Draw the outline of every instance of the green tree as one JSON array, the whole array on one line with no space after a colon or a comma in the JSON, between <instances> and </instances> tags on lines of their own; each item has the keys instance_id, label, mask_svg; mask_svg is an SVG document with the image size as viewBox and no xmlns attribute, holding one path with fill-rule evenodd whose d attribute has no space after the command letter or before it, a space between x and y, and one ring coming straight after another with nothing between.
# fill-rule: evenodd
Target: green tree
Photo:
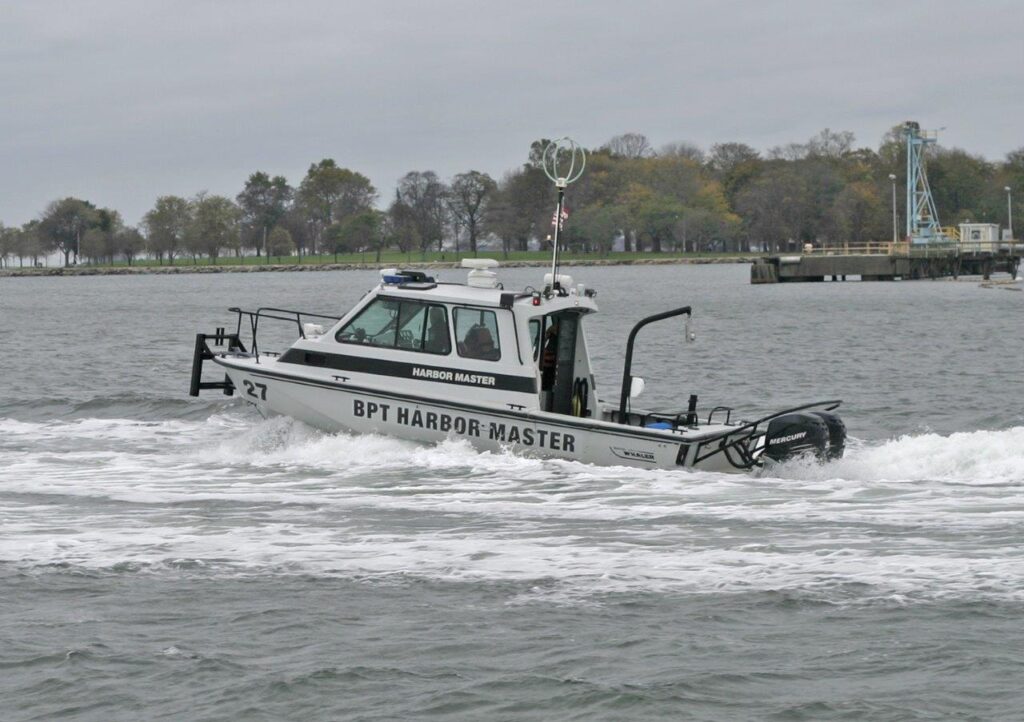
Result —
<instances>
[{"instance_id":1,"label":"green tree","mask_svg":"<svg viewBox=\"0 0 1024 722\"><path fill-rule=\"evenodd\" d=\"M749 239L760 249L776 252L798 237L807 211L805 207L808 195L804 179L785 166L777 166L746 186L737 199L737 209L742 217L745 231Z\"/></svg>"},{"instance_id":2,"label":"green tree","mask_svg":"<svg viewBox=\"0 0 1024 722\"><path fill-rule=\"evenodd\" d=\"M267 239L268 245L268 255L279 256L284 256L292 254L296 248L290 232L285 228L281 226L275 226L270 232Z\"/></svg>"},{"instance_id":3,"label":"green tree","mask_svg":"<svg viewBox=\"0 0 1024 722\"><path fill-rule=\"evenodd\" d=\"M984 159L959 149L945 149L940 147L928 161L927 172L940 221L944 226L955 225L964 221L996 222L1006 215L1001 211L1006 202L999 203L999 195L994 193L996 172L995 167Z\"/></svg>"},{"instance_id":4,"label":"green tree","mask_svg":"<svg viewBox=\"0 0 1024 722\"><path fill-rule=\"evenodd\" d=\"M19 257L19 265L23 265L23 258L29 258L33 267L39 264L39 258L45 256L47 252L47 243L40 229L41 222L36 219L23 225L14 240L14 253Z\"/></svg>"},{"instance_id":5,"label":"green tree","mask_svg":"<svg viewBox=\"0 0 1024 722\"><path fill-rule=\"evenodd\" d=\"M388 238L388 244L398 248L402 253L407 253L413 248L424 247L421 237L419 228L412 209L398 197L396 192L396 198L389 207L387 211L387 222L383 233Z\"/></svg>"},{"instance_id":6,"label":"green tree","mask_svg":"<svg viewBox=\"0 0 1024 722\"><path fill-rule=\"evenodd\" d=\"M236 199L242 213L243 236L246 240L249 247L255 248L257 256L261 256L262 251L266 246L270 230L279 223L287 211L294 193L284 177L279 175L272 178L266 173L259 171L250 175L243 190Z\"/></svg>"},{"instance_id":7,"label":"green tree","mask_svg":"<svg viewBox=\"0 0 1024 722\"><path fill-rule=\"evenodd\" d=\"M80 243L80 252L83 257L89 259L90 263L101 263L107 260L109 256L109 234L97 227L94 227L87 230L84 234Z\"/></svg>"},{"instance_id":8,"label":"green tree","mask_svg":"<svg viewBox=\"0 0 1024 722\"><path fill-rule=\"evenodd\" d=\"M439 252L442 248L449 213L448 198L448 189L433 171L411 171L399 180L396 192L396 200L405 205L408 210L409 219L416 228L420 249L424 253L435 244Z\"/></svg>"},{"instance_id":9,"label":"green tree","mask_svg":"<svg viewBox=\"0 0 1024 722\"><path fill-rule=\"evenodd\" d=\"M93 262L112 264L117 253L116 237L126 229L119 211L106 208L96 210L96 218L95 225L86 231L81 242L81 253Z\"/></svg>"},{"instance_id":10,"label":"green tree","mask_svg":"<svg viewBox=\"0 0 1024 722\"><path fill-rule=\"evenodd\" d=\"M574 244L581 246L586 250L595 250L605 257L611 252L615 238L619 236L626 225L628 211L625 207L616 205L607 206L592 204L572 214L566 226L567 235Z\"/></svg>"},{"instance_id":11,"label":"green tree","mask_svg":"<svg viewBox=\"0 0 1024 722\"><path fill-rule=\"evenodd\" d=\"M370 249L377 250L377 260L380 261L381 233L382 213L371 208L348 216L342 222L335 224L328 229L327 238L333 247L336 262L338 253L351 252L358 252Z\"/></svg>"},{"instance_id":12,"label":"green tree","mask_svg":"<svg viewBox=\"0 0 1024 722\"><path fill-rule=\"evenodd\" d=\"M1021 200L1024 196L1024 146L1007 154L1004 161L999 165L998 174L995 187L1000 197L1000 203L1002 207L1002 218L1006 219L1006 225L1009 226L1009 213L1010 209L1007 204L1007 198L1005 188L1009 186L1013 207L1013 212L1015 219L1014 234L1017 238L1021 237L1020 229L1024 224L1024 218Z\"/></svg>"},{"instance_id":13,"label":"green tree","mask_svg":"<svg viewBox=\"0 0 1024 722\"><path fill-rule=\"evenodd\" d=\"M683 250L724 252L730 250L735 250L740 228L740 218L731 212L723 213L716 212L703 207L686 207L679 219L673 233L677 247Z\"/></svg>"},{"instance_id":14,"label":"green tree","mask_svg":"<svg viewBox=\"0 0 1024 722\"><path fill-rule=\"evenodd\" d=\"M498 186L491 204L487 229L501 238L506 255L513 245L520 251L528 251L531 237L542 238L548 234L556 202L553 186L540 168L528 164L506 175Z\"/></svg>"},{"instance_id":15,"label":"green tree","mask_svg":"<svg viewBox=\"0 0 1024 722\"><path fill-rule=\"evenodd\" d=\"M756 150L746 144L733 142L712 145L708 160L707 166L713 177L721 183L727 198L731 204L735 204L736 197L743 188L761 172L763 162Z\"/></svg>"},{"instance_id":16,"label":"green tree","mask_svg":"<svg viewBox=\"0 0 1024 722\"><path fill-rule=\"evenodd\" d=\"M64 266L70 266L70 257L73 253L77 264L81 241L87 230L98 222L98 217L95 207L90 203L73 197L69 197L50 203L40 219L39 232L45 244L44 250L55 249L64 255Z\"/></svg>"},{"instance_id":17,"label":"green tree","mask_svg":"<svg viewBox=\"0 0 1024 722\"><path fill-rule=\"evenodd\" d=\"M345 227L348 223L334 223L325 230L323 236L323 246L320 251L328 251L333 253L335 263L338 263L338 258L339 254L347 253L353 250L359 250L350 246L350 240L345 233Z\"/></svg>"},{"instance_id":18,"label":"green tree","mask_svg":"<svg viewBox=\"0 0 1024 722\"><path fill-rule=\"evenodd\" d=\"M702 149L697 145L686 141L679 141L666 144L659 149L657 153L658 157L674 157L689 160L699 165L705 163L707 159L706 155Z\"/></svg>"},{"instance_id":19,"label":"green tree","mask_svg":"<svg viewBox=\"0 0 1024 722\"><path fill-rule=\"evenodd\" d=\"M325 159L311 165L297 192L297 198L301 212L309 226L314 254L320 246L324 231L330 226L348 216L371 208L376 196L376 190L367 178L358 172L339 167L333 159Z\"/></svg>"},{"instance_id":20,"label":"green tree","mask_svg":"<svg viewBox=\"0 0 1024 722\"><path fill-rule=\"evenodd\" d=\"M200 193L192 201L192 220L186 232L186 245L192 254L194 263L199 255L207 255L215 264L222 250L240 250L240 224L241 210L229 199L222 196Z\"/></svg>"},{"instance_id":21,"label":"green tree","mask_svg":"<svg viewBox=\"0 0 1024 722\"><path fill-rule=\"evenodd\" d=\"M629 159L637 159L654 156L654 151L646 136L640 133L629 132L612 137L603 147L611 156Z\"/></svg>"},{"instance_id":22,"label":"green tree","mask_svg":"<svg viewBox=\"0 0 1024 722\"><path fill-rule=\"evenodd\" d=\"M647 186L636 183L631 185L622 200L628 211L630 224L636 235L639 251L642 241L648 241L652 252L662 252L664 243L673 241L675 237L675 230L684 212L684 206L673 197L657 193Z\"/></svg>"},{"instance_id":23,"label":"green tree","mask_svg":"<svg viewBox=\"0 0 1024 722\"><path fill-rule=\"evenodd\" d=\"M192 208L186 199L176 196L161 196L157 200L153 209L146 213L143 219L143 226L146 230L148 250L162 263L165 255L172 266L176 256L185 250L186 233L192 221Z\"/></svg>"},{"instance_id":24,"label":"green tree","mask_svg":"<svg viewBox=\"0 0 1024 722\"><path fill-rule=\"evenodd\" d=\"M456 175L451 184L451 192L449 198L449 206L453 214L469 233L470 249L473 254L477 254L477 239L486 221L489 203L498 186L489 175L474 170Z\"/></svg>"},{"instance_id":25,"label":"green tree","mask_svg":"<svg viewBox=\"0 0 1024 722\"><path fill-rule=\"evenodd\" d=\"M904 124L901 123L890 128L883 136L879 146L878 154L883 168L887 169L886 173L896 173L901 176L901 183L905 182L906 150L906 145L904 131Z\"/></svg>"},{"instance_id":26,"label":"green tree","mask_svg":"<svg viewBox=\"0 0 1024 722\"><path fill-rule=\"evenodd\" d=\"M129 266L132 266L137 257L144 252L146 245L146 239L138 229L134 227L122 227L115 235L113 240L115 252L123 257Z\"/></svg>"},{"instance_id":27,"label":"green tree","mask_svg":"<svg viewBox=\"0 0 1024 722\"><path fill-rule=\"evenodd\" d=\"M833 211L837 224L836 240L857 244L887 239L891 236L889 209L880 196L878 186L864 181L858 181L848 185L839 192L833 205Z\"/></svg>"},{"instance_id":28,"label":"green tree","mask_svg":"<svg viewBox=\"0 0 1024 722\"><path fill-rule=\"evenodd\" d=\"M856 135L849 131L834 131L826 128L810 139L806 145L808 155L827 158L835 160L842 158L852 150Z\"/></svg>"},{"instance_id":29,"label":"green tree","mask_svg":"<svg viewBox=\"0 0 1024 722\"><path fill-rule=\"evenodd\" d=\"M0 222L0 269L9 266L8 256L13 255L15 244L15 238L17 234L17 229L6 227Z\"/></svg>"}]
</instances>

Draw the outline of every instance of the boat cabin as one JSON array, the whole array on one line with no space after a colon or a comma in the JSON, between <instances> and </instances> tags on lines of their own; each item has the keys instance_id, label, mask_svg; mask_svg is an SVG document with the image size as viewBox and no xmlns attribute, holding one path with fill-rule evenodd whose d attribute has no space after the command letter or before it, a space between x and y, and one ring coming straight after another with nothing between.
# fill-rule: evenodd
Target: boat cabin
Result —
<instances>
[{"instance_id":1,"label":"boat cabin","mask_svg":"<svg viewBox=\"0 0 1024 722\"><path fill-rule=\"evenodd\" d=\"M466 259L470 270L466 284L440 282L420 271L388 269L381 272L381 283L328 331L307 324L306 334L281 356L279 361L351 373L354 383L385 383L393 391L494 405L517 410L537 410L582 417L599 416L582 318L597 310L592 291L559 273L560 293L546 295L529 288L522 292L506 292L491 269L497 263L488 259Z\"/></svg>"}]
</instances>

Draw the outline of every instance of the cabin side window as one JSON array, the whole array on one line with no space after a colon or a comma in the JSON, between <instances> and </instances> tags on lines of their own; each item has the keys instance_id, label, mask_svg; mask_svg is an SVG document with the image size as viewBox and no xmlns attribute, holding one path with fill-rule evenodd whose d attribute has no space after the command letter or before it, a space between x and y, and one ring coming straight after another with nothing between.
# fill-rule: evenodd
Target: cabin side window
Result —
<instances>
[{"instance_id":1,"label":"cabin side window","mask_svg":"<svg viewBox=\"0 0 1024 722\"><path fill-rule=\"evenodd\" d=\"M379 298L374 300L336 334L336 340L343 343L350 343L408 350L437 354L448 354L452 348L446 310L443 306L412 301Z\"/></svg>"},{"instance_id":2,"label":"cabin side window","mask_svg":"<svg viewBox=\"0 0 1024 722\"><path fill-rule=\"evenodd\" d=\"M496 314L494 311L463 307L456 307L453 312L458 352L460 356L467 358L494 361L500 360L501 356Z\"/></svg>"}]
</instances>

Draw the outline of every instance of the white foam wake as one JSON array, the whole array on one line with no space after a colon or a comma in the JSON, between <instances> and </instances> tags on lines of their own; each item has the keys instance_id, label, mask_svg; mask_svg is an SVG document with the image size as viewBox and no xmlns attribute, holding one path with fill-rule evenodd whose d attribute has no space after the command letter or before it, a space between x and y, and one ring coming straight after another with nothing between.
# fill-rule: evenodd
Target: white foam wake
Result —
<instances>
[{"instance_id":1,"label":"white foam wake","mask_svg":"<svg viewBox=\"0 0 1024 722\"><path fill-rule=\"evenodd\" d=\"M139 422L124 418L35 423L0 420L0 444L5 460L0 482L0 561L26 568L63 563L93 569L190 567L263 573L309 573L373 578L412 575L445 580L547 580L541 587L574 596L625 590L721 591L788 590L834 596L854 584L886 597L998 596L1019 599L1024 591L1024 555L1018 542L1024 514L1024 428L905 437L878 444L855 443L845 459L826 465L788 464L765 477L603 467L477 452L461 439L430 446L375 436L327 435L283 418L254 423L246 413L233 411L201 421Z\"/></svg>"},{"instance_id":2,"label":"white foam wake","mask_svg":"<svg viewBox=\"0 0 1024 722\"><path fill-rule=\"evenodd\" d=\"M882 481L942 481L976 485L1024 484L1024 425L1004 430L961 432L948 435L928 434L901 437L884 443L868 445L855 443L843 459L823 466L803 462L784 466L781 476L805 479L830 478L875 482Z\"/></svg>"}]
</instances>

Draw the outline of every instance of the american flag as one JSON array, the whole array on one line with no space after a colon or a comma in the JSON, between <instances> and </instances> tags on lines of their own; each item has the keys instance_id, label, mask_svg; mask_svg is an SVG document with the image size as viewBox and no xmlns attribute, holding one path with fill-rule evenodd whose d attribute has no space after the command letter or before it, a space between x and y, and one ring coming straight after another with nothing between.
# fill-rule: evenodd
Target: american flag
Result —
<instances>
[{"instance_id":1,"label":"american flag","mask_svg":"<svg viewBox=\"0 0 1024 722\"><path fill-rule=\"evenodd\" d=\"M561 215L561 222L559 222L558 213L558 209L555 210L552 217L551 226L557 226L559 230L562 230L564 226L564 222L568 219L569 215L568 209L563 205Z\"/></svg>"}]
</instances>

